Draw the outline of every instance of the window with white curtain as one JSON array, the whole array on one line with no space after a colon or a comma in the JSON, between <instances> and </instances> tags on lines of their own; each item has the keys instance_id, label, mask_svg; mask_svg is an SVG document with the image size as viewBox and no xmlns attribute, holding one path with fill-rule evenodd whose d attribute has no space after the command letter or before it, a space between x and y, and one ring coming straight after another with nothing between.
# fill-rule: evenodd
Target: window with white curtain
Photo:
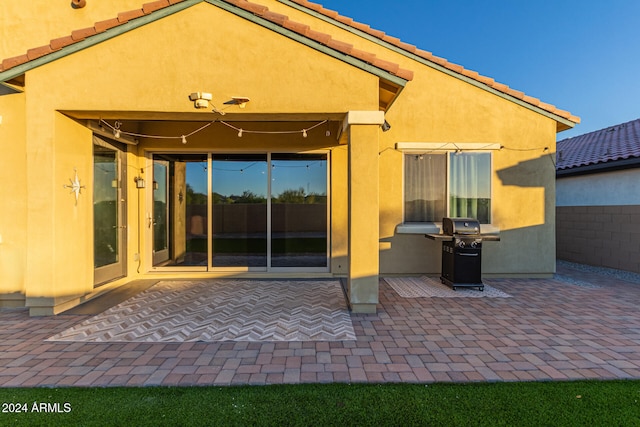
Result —
<instances>
[{"instance_id":1,"label":"window with white curtain","mask_svg":"<svg viewBox=\"0 0 640 427\"><path fill-rule=\"evenodd\" d=\"M427 154L405 153L404 164L404 223L419 222L439 222L444 217L468 217L477 218L480 223L487 224L491 223L491 153L468 152L458 153L451 152L439 154L431 153Z\"/></svg>"}]
</instances>

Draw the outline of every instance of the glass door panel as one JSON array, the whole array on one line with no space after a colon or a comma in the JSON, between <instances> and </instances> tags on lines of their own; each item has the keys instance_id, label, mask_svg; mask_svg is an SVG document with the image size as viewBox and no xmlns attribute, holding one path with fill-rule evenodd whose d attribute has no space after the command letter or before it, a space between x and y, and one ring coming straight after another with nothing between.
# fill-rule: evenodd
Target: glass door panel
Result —
<instances>
[{"instance_id":1,"label":"glass door panel","mask_svg":"<svg viewBox=\"0 0 640 427\"><path fill-rule=\"evenodd\" d=\"M326 154L273 154L271 160L272 169L271 180L271 267L327 267L327 158Z\"/></svg>"},{"instance_id":2,"label":"glass door panel","mask_svg":"<svg viewBox=\"0 0 640 427\"><path fill-rule=\"evenodd\" d=\"M94 148L93 162L94 166L93 206L94 212L94 283L99 284L124 275L124 235L125 224L123 212L124 200L122 196L125 190L120 187L125 182L121 178L121 171L119 151L115 147L111 147L103 141L96 138Z\"/></svg>"},{"instance_id":3,"label":"glass door panel","mask_svg":"<svg viewBox=\"0 0 640 427\"><path fill-rule=\"evenodd\" d=\"M154 266L207 266L208 259L207 246L207 223L208 211L207 188L208 183L206 154L159 154L154 156Z\"/></svg>"},{"instance_id":4,"label":"glass door panel","mask_svg":"<svg viewBox=\"0 0 640 427\"><path fill-rule=\"evenodd\" d=\"M211 220L212 238L212 267L248 267L267 268L267 185L268 181L267 156L263 154L213 154L212 159L212 216Z\"/></svg>"},{"instance_id":5,"label":"glass door panel","mask_svg":"<svg viewBox=\"0 0 640 427\"><path fill-rule=\"evenodd\" d=\"M169 237L169 162L168 161L154 159L153 166L153 262L154 266L167 262L169 258L169 251L168 249Z\"/></svg>"}]
</instances>

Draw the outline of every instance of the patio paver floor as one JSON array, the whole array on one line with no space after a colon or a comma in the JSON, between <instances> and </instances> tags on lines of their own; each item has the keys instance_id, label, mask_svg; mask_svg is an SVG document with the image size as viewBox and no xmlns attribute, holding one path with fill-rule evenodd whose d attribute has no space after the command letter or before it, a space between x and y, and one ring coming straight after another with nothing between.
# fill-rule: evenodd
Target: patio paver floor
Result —
<instances>
[{"instance_id":1,"label":"patio paver floor","mask_svg":"<svg viewBox=\"0 0 640 427\"><path fill-rule=\"evenodd\" d=\"M487 279L488 284L509 294L512 298L402 298L382 279L380 285L380 304L376 315L350 314L357 339L342 341L279 341L161 342L54 342L46 339L88 319L89 315L63 315L31 319L25 309L0 309L0 387L192 385L214 385L325 382L426 382L511 381L640 378L640 284L559 264L560 277L571 277L578 283L592 283L594 287L580 286L564 280L546 279Z\"/></svg>"}]
</instances>

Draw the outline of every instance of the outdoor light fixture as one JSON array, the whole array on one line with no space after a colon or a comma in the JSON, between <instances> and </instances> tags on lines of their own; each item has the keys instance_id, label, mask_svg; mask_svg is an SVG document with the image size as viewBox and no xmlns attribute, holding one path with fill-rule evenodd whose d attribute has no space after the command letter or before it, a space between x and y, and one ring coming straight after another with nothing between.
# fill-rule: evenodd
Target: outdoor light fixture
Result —
<instances>
[{"instance_id":1,"label":"outdoor light fixture","mask_svg":"<svg viewBox=\"0 0 640 427\"><path fill-rule=\"evenodd\" d=\"M383 124L381 126L382 131L385 132L389 131L391 127L391 125L385 120Z\"/></svg>"},{"instance_id":2,"label":"outdoor light fixture","mask_svg":"<svg viewBox=\"0 0 640 427\"><path fill-rule=\"evenodd\" d=\"M182 144L187 144L187 141L185 135L183 135L182 134L181 139Z\"/></svg>"},{"instance_id":3,"label":"outdoor light fixture","mask_svg":"<svg viewBox=\"0 0 640 427\"><path fill-rule=\"evenodd\" d=\"M189 95L189 99L194 102L194 107L197 109L203 109L209 107L209 103L212 99L212 94L204 92L196 92Z\"/></svg>"},{"instance_id":4,"label":"outdoor light fixture","mask_svg":"<svg viewBox=\"0 0 640 427\"><path fill-rule=\"evenodd\" d=\"M120 126L123 124L119 121L117 121L114 123L113 132L114 138L118 139L121 135Z\"/></svg>"},{"instance_id":5,"label":"outdoor light fixture","mask_svg":"<svg viewBox=\"0 0 640 427\"><path fill-rule=\"evenodd\" d=\"M243 109L250 100L250 98L246 97L239 96L235 96L231 98L232 99L223 103L226 105L237 105L241 108Z\"/></svg>"},{"instance_id":6,"label":"outdoor light fixture","mask_svg":"<svg viewBox=\"0 0 640 427\"><path fill-rule=\"evenodd\" d=\"M71 4L74 9L77 9L82 8L86 6L86 0L72 0L71 3Z\"/></svg>"}]
</instances>

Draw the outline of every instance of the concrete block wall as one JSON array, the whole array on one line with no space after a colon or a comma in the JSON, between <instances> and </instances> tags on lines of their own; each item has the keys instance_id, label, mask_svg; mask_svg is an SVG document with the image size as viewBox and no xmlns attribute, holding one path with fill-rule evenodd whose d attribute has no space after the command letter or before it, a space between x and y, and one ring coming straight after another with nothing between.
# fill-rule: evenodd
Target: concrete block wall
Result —
<instances>
[{"instance_id":1,"label":"concrete block wall","mask_svg":"<svg viewBox=\"0 0 640 427\"><path fill-rule=\"evenodd\" d=\"M557 258L563 260L591 265L611 268L640 273L640 205L626 205L622 206L557 206L556 211L556 236Z\"/></svg>"}]
</instances>

